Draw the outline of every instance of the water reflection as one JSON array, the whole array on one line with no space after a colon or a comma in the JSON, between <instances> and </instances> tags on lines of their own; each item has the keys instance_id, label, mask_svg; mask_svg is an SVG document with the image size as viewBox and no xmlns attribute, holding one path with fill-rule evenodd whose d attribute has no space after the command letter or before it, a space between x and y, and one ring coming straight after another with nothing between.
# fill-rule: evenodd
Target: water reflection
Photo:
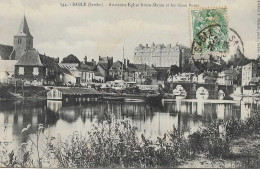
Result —
<instances>
[{"instance_id":1,"label":"water reflection","mask_svg":"<svg viewBox=\"0 0 260 169\"><path fill-rule=\"evenodd\" d=\"M169 103L159 106L150 105L145 103L96 102L92 102L64 104L58 101L48 101L30 102L26 101L22 102L4 101L0 101L0 131L2 136L1 140L15 140L16 145L26 141L26 138L22 136L21 132L23 128L30 124L35 128L37 123L40 123L47 127L46 131L55 135L57 134L65 138L76 130L85 135L90 128L92 123L98 123L104 120L104 113L109 109L114 115L115 119L123 119L127 118L132 119L132 123L139 128L139 132L153 138L166 132L172 130L173 127L177 127L186 134L191 133L206 125L208 125L220 119L226 121L232 118L240 119L244 119L250 116L251 112L254 112L259 109L259 103L260 101L252 98L244 98L239 101L232 103L210 103L199 101L176 100L175 102Z\"/></svg>"}]
</instances>

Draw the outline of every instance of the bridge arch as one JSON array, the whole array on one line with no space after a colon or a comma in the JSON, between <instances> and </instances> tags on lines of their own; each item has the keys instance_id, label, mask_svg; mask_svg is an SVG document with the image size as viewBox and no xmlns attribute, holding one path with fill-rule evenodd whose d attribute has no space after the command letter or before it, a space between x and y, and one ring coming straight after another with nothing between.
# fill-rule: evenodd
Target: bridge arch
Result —
<instances>
[{"instance_id":1,"label":"bridge arch","mask_svg":"<svg viewBox=\"0 0 260 169\"><path fill-rule=\"evenodd\" d=\"M198 88L196 92L196 98L199 99L204 99L202 100L208 99L209 95L209 93L208 89L205 88L201 86L201 87Z\"/></svg>"}]
</instances>

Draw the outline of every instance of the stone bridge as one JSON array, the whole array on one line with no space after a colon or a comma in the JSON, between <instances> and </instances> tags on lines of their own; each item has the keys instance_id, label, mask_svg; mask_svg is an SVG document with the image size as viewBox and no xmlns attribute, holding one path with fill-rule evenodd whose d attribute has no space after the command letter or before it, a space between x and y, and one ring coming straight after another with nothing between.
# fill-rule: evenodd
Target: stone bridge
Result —
<instances>
[{"instance_id":1,"label":"stone bridge","mask_svg":"<svg viewBox=\"0 0 260 169\"><path fill-rule=\"evenodd\" d=\"M199 88L202 87L206 89L208 91L209 95L208 99L218 99L220 89L221 90L225 93L225 95L224 99L228 99L230 94L233 93L234 89L234 86L232 85L221 85L214 83L196 83L178 82L166 82L165 85L165 89L167 93L172 93L173 89L175 89L177 85L181 85L187 93L187 99L196 99L196 93Z\"/></svg>"}]
</instances>

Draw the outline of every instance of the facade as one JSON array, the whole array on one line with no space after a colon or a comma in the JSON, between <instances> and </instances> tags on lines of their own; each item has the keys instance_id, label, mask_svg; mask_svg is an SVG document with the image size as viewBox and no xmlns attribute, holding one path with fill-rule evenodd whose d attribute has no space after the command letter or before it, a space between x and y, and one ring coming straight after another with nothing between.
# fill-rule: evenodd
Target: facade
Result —
<instances>
[{"instance_id":1,"label":"facade","mask_svg":"<svg viewBox=\"0 0 260 169\"><path fill-rule=\"evenodd\" d=\"M133 81L137 83L137 84L141 84L145 82L146 79L151 79L152 83L153 84L157 82L157 71L153 68L155 67L151 67L145 64L128 64L127 69L126 67L127 76L125 78L127 77L128 79L128 81Z\"/></svg>"},{"instance_id":2,"label":"facade","mask_svg":"<svg viewBox=\"0 0 260 169\"><path fill-rule=\"evenodd\" d=\"M152 66L152 65L156 67L169 67L172 65L176 65L180 67L189 59L190 55L190 49L187 47L180 45L176 44L176 46L171 46L171 44L170 44L166 46L164 44L160 44L156 45L154 43L149 47L147 43L145 47L141 44L137 47L136 47L134 51L134 55L135 63L148 64L146 65Z\"/></svg>"},{"instance_id":3,"label":"facade","mask_svg":"<svg viewBox=\"0 0 260 169\"><path fill-rule=\"evenodd\" d=\"M15 65L15 78L18 79L25 81L25 84L43 84L46 74L46 70L40 59L39 54L35 49L30 49L32 50L27 50L25 54L21 57L20 57L18 61Z\"/></svg>"},{"instance_id":4,"label":"facade","mask_svg":"<svg viewBox=\"0 0 260 169\"><path fill-rule=\"evenodd\" d=\"M114 62L112 66L109 70L109 76L113 78L114 79L121 79L123 78L123 74L125 71L125 67L122 62L118 61L116 62Z\"/></svg>"},{"instance_id":5,"label":"facade","mask_svg":"<svg viewBox=\"0 0 260 169\"><path fill-rule=\"evenodd\" d=\"M75 86L77 82L78 79L70 73L64 73L61 78L63 85L70 85Z\"/></svg>"},{"instance_id":6,"label":"facade","mask_svg":"<svg viewBox=\"0 0 260 169\"><path fill-rule=\"evenodd\" d=\"M81 83L84 83L93 82L95 77L95 73L93 71L89 70L80 70L81 74Z\"/></svg>"},{"instance_id":7,"label":"facade","mask_svg":"<svg viewBox=\"0 0 260 169\"><path fill-rule=\"evenodd\" d=\"M223 71L218 74L217 83L223 85L232 85L237 84L238 76L238 75L237 71L232 69L228 69L228 70Z\"/></svg>"},{"instance_id":8,"label":"facade","mask_svg":"<svg viewBox=\"0 0 260 169\"><path fill-rule=\"evenodd\" d=\"M94 79L96 80L93 80L97 83L105 83L105 78L100 72L96 71L95 73L94 71Z\"/></svg>"},{"instance_id":9,"label":"facade","mask_svg":"<svg viewBox=\"0 0 260 169\"><path fill-rule=\"evenodd\" d=\"M84 84L91 83L103 83L105 82L105 78L101 73L97 71L87 70L80 70L81 74L80 81L80 83L84 85Z\"/></svg>"},{"instance_id":10,"label":"facade","mask_svg":"<svg viewBox=\"0 0 260 169\"><path fill-rule=\"evenodd\" d=\"M249 84L254 77L257 77L257 70L258 72L257 64L252 62L242 67L242 86L244 86L249 85Z\"/></svg>"}]
</instances>

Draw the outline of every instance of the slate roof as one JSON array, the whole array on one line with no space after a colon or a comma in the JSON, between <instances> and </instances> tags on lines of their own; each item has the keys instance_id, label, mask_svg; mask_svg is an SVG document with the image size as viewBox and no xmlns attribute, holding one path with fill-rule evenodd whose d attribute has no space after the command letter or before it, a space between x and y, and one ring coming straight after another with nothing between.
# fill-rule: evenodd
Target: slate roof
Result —
<instances>
[{"instance_id":1,"label":"slate roof","mask_svg":"<svg viewBox=\"0 0 260 169\"><path fill-rule=\"evenodd\" d=\"M5 60L9 60L9 56L10 56L13 50L13 46L5 45L0 44L0 59Z\"/></svg>"},{"instance_id":2,"label":"slate roof","mask_svg":"<svg viewBox=\"0 0 260 169\"><path fill-rule=\"evenodd\" d=\"M79 64L77 63L59 63L58 65L63 68L70 69L72 69L74 67L78 67Z\"/></svg>"},{"instance_id":3,"label":"slate roof","mask_svg":"<svg viewBox=\"0 0 260 169\"><path fill-rule=\"evenodd\" d=\"M157 72L154 68L149 66L145 64L129 64L128 69L130 70L134 70L135 69L139 71L155 72Z\"/></svg>"},{"instance_id":4,"label":"slate roof","mask_svg":"<svg viewBox=\"0 0 260 169\"><path fill-rule=\"evenodd\" d=\"M100 76L104 77L100 72L96 71L94 72L95 76Z\"/></svg>"},{"instance_id":5,"label":"slate roof","mask_svg":"<svg viewBox=\"0 0 260 169\"><path fill-rule=\"evenodd\" d=\"M72 75L72 74L68 69L60 67L61 66L57 66L59 67L59 71L60 73Z\"/></svg>"},{"instance_id":6,"label":"slate roof","mask_svg":"<svg viewBox=\"0 0 260 169\"><path fill-rule=\"evenodd\" d=\"M260 79L260 77L253 77L251 81L251 82L255 83L259 83Z\"/></svg>"},{"instance_id":7,"label":"slate roof","mask_svg":"<svg viewBox=\"0 0 260 169\"><path fill-rule=\"evenodd\" d=\"M121 70L123 65L123 63L119 61L115 62L113 62L113 66L111 66L110 70Z\"/></svg>"},{"instance_id":8,"label":"slate roof","mask_svg":"<svg viewBox=\"0 0 260 169\"><path fill-rule=\"evenodd\" d=\"M16 64L17 65L22 66L20 65L27 66L44 66L41 61L40 58L39 53L34 49L30 49L32 50L27 50L25 54L22 56L21 57Z\"/></svg>"},{"instance_id":9,"label":"slate roof","mask_svg":"<svg viewBox=\"0 0 260 169\"><path fill-rule=\"evenodd\" d=\"M62 88L56 87L58 88L54 88L56 89L63 93L64 94L69 95L73 95L88 94L102 94L96 90L92 88Z\"/></svg>"},{"instance_id":10,"label":"slate roof","mask_svg":"<svg viewBox=\"0 0 260 169\"><path fill-rule=\"evenodd\" d=\"M55 68L57 65L57 61L55 60L56 59L42 54L39 54L39 55L41 62L45 67L50 68Z\"/></svg>"},{"instance_id":11,"label":"slate roof","mask_svg":"<svg viewBox=\"0 0 260 169\"><path fill-rule=\"evenodd\" d=\"M108 70L108 64L106 63L99 63L97 64L105 70Z\"/></svg>"},{"instance_id":12,"label":"slate roof","mask_svg":"<svg viewBox=\"0 0 260 169\"><path fill-rule=\"evenodd\" d=\"M91 71L94 67L94 63L93 65L89 64L88 65L89 61L87 64L83 63L80 64L78 68L80 71Z\"/></svg>"}]
</instances>

